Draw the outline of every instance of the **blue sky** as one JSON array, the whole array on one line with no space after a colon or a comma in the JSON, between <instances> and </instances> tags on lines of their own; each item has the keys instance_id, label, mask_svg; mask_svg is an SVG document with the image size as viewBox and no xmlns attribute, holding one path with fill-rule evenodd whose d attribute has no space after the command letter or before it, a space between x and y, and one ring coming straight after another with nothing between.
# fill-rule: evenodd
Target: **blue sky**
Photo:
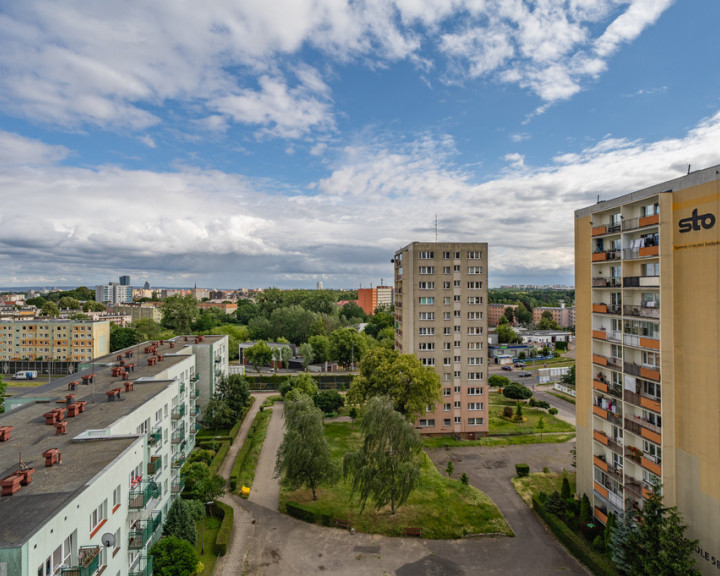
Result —
<instances>
[{"instance_id":1,"label":"blue sky","mask_svg":"<svg viewBox=\"0 0 720 576\"><path fill-rule=\"evenodd\" d=\"M370 286L390 278L393 251L414 240L433 240L436 213L440 240L490 242L490 285L516 283L573 284L573 210L629 192L720 162L720 56L715 25L720 16L720 3L697 0L395 0L295 0L216 2L120 0L112 3L27 0L0 4L0 286L96 284L130 273L135 284L222 287L313 287L319 279L328 287Z\"/></svg>"}]
</instances>

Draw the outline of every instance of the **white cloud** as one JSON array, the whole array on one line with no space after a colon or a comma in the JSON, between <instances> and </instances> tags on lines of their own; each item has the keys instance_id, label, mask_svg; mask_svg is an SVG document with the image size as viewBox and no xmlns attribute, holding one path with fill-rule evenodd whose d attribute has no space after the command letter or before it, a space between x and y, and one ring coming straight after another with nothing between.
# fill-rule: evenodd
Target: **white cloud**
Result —
<instances>
[{"instance_id":1,"label":"white cloud","mask_svg":"<svg viewBox=\"0 0 720 576\"><path fill-rule=\"evenodd\" d=\"M0 169L4 167L23 165L31 165L54 164L66 158L69 154L69 150L63 146L53 146L9 132L0 131Z\"/></svg>"}]
</instances>

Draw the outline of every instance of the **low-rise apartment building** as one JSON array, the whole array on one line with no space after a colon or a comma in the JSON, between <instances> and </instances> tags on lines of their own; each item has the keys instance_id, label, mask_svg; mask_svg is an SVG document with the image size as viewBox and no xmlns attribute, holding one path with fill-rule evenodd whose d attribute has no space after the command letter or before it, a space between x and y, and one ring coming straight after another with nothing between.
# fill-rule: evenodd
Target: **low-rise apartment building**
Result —
<instances>
[{"instance_id":1,"label":"low-rise apartment building","mask_svg":"<svg viewBox=\"0 0 720 576\"><path fill-rule=\"evenodd\" d=\"M48 359L66 361L88 361L108 353L110 344L110 323L106 321L70 320L59 319L39 319L35 320L0 320L0 360L31 360Z\"/></svg>"}]
</instances>

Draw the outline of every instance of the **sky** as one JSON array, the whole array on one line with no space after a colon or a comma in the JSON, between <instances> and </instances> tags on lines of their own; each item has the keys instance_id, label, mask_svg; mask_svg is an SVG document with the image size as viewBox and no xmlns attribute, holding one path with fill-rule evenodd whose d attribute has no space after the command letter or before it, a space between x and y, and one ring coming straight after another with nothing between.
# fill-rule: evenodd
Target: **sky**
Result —
<instances>
[{"instance_id":1,"label":"sky","mask_svg":"<svg viewBox=\"0 0 720 576\"><path fill-rule=\"evenodd\" d=\"M95 285L129 274L134 285L224 288L314 288L319 280L328 288L368 287L391 282L394 251L414 241L428 241L437 240L489 242L489 284L573 284L573 222L576 209L661 182L720 163L720 52L717 37L720 2L697 0L211 0L117 0L111 3L70 0L0 0L0 286Z\"/></svg>"}]
</instances>

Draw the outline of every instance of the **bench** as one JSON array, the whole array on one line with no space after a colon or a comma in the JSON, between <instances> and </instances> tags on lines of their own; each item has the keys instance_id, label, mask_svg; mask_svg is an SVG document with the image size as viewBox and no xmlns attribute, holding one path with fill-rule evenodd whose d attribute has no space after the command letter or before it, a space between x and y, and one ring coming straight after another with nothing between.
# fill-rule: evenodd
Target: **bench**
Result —
<instances>
[{"instance_id":1,"label":"bench","mask_svg":"<svg viewBox=\"0 0 720 576\"><path fill-rule=\"evenodd\" d=\"M423 536L423 529L420 527L408 527L404 529L404 536L409 536L422 538Z\"/></svg>"},{"instance_id":2,"label":"bench","mask_svg":"<svg viewBox=\"0 0 720 576\"><path fill-rule=\"evenodd\" d=\"M350 529L350 523L351 522L337 519L334 521L335 527L336 527L344 529Z\"/></svg>"}]
</instances>

